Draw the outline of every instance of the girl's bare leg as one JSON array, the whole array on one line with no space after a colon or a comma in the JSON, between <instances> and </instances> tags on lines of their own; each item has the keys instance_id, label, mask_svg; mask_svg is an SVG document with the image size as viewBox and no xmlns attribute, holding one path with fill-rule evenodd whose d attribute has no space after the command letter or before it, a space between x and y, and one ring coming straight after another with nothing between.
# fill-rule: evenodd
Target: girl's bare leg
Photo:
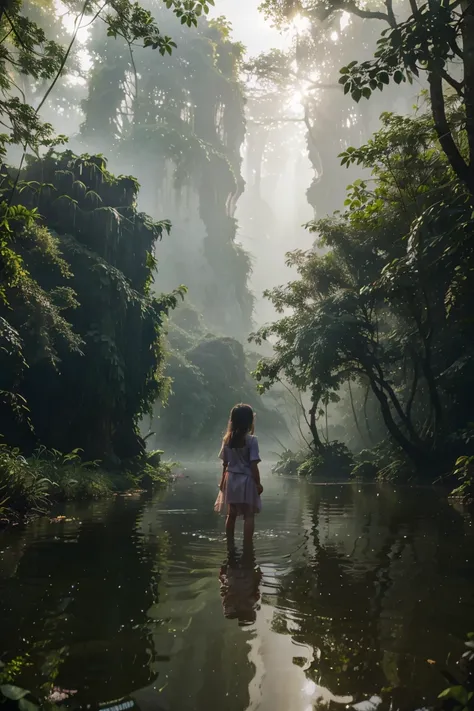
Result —
<instances>
[{"instance_id":1,"label":"girl's bare leg","mask_svg":"<svg viewBox=\"0 0 474 711\"><path fill-rule=\"evenodd\" d=\"M253 539L255 524L254 513L250 514L246 514L244 521L244 546L251 545Z\"/></svg>"},{"instance_id":2,"label":"girl's bare leg","mask_svg":"<svg viewBox=\"0 0 474 711\"><path fill-rule=\"evenodd\" d=\"M226 521L225 529L227 541L228 545L233 545L234 543L235 532L236 514L229 505Z\"/></svg>"}]
</instances>

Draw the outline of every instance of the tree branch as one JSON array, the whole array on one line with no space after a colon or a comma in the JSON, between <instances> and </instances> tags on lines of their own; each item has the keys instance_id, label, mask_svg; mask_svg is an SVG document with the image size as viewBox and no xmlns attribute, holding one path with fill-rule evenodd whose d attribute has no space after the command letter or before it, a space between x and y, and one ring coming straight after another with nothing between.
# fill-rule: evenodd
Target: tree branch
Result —
<instances>
[{"instance_id":1,"label":"tree branch","mask_svg":"<svg viewBox=\"0 0 474 711\"><path fill-rule=\"evenodd\" d=\"M348 12L354 15L363 19L375 19L383 21L390 25L391 25L389 14L378 11L364 10L358 7L355 2L349 2L344 4L344 9Z\"/></svg>"},{"instance_id":2,"label":"tree branch","mask_svg":"<svg viewBox=\"0 0 474 711\"><path fill-rule=\"evenodd\" d=\"M451 86L456 92L459 96L463 96L464 82L460 82L451 77L446 70L442 69L440 73L445 82Z\"/></svg>"},{"instance_id":3,"label":"tree branch","mask_svg":"<svg viewBox=\"0 0 474 711\"><path fill-rule=\"evenodd\" d=\"M300 396L300 400L296 397L291 388L278 377L277 380L288 392L292 396L295 401L297 405L301 410L306 423L310 429L309 422L307 418L306 411L301 400L301 394ZM301 429L299 422L296 422L301 436L309 448L311 449L310 445L304 436Z\"/></svg>"},{"instance_id":4,"label":"tree branch","mask_svg":"<svg viewBox=\"0 0 474 711\"><path fill-rule=\"evenodd\" d=\"M387 11L388 21L391 27L395 28L397 25L396 18L393 9L393 0L385 0L384 4L386 5Z\"/></svg>"},{"instance_id":5,"label":"tree branch","mask_svg":"<svg viewBox=\"0 0 474 711\"><path fill-rule=\"evenodd\" d=\"M76 40L78 32L80 28L80 24L87 9L89 0L85 0L81 13L76 17L74 32L60 66L51 84L34 112L36 117L46 101L61 75L72 48ZM21 173L26 156L28 141L23 146L23 151L19 166L9 198L8 205L10 207L12 203L18 184Z\"/></svg>"},{"instance_id":6,"label":"tree branch","mask_svg":"<svg viewBox=\"0 0 474 711\"><path fill-rule=\"evenodd\" d=\"M474 3L470 0L461 0L462 17L461 24L461 30L463 42L464 82L464 100L466 115L466 128L469 150L469 164L468 168L470 183L474 190Z\"/></svg>"},{"instance_id":7,"label":"tree branch","mask_svg":"<svg viewBox=\"0 0 474 711\"><path fill-rule=\"evenodd\" d=\"M360 437L362 442L364 442L364 437L361 430L355 407L350 379L347 380L348 386L351 408L353 417L356 427L356 429Z\"/></svg>"},{"instance_id":8,"label":"tree branch","mask_svg":"<svg viewBox=\"0 0 474 711\"><path fill-rule=\"evenodd\" d=\"M413 378L412 382L410 395L406 407L405 411L407 416L411 421L411 416L412 408L414 400L417 390L419 376L419 372L418 361L414 355L416 354L412 354L413 368Z\"/></svg>"},{"instance_id":9,"label":"tree branch","mask_svg":"<svg viewBox=\"0 0 474 711\"><path fill-rule=\"evenodd\" d=\"M374 439L370 425L367 411L367 407L368 399L370 391L370 384L368 381L364 397L364 403L363 407L364 417L366 427L368 436L371 443L374 444Z\"/></svg>"},{"instance_id":10,"label":"tree branch","mask_svg":"<svg viewBox=\"0 0 474 711\"><path fill-rule=\"evenodd\" d=\"M437 135L442 148L445 153L452 168L460 180L466 184L470 192L474 197L474 181L471 177L469 167L462 156L454 140L446 115L445 101L443 93L442 78L439 73L429 72L429 82L431 103L434 122Z\"/></svg>"}]
</instances>

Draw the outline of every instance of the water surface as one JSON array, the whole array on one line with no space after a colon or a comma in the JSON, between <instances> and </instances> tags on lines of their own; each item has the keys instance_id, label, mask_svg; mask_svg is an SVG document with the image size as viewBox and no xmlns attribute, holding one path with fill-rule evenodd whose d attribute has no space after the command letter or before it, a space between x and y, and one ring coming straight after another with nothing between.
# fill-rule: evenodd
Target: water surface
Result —
<instances>
[{"instance_id":1,"label":"water surface","mask_svg":"<svg viewBox=\"0 0 474 711\"><path fill-rule=\"evenodd\" d=\"M396 489L390 486L318 485L302 480L265 476L264 510L258 518L254 561L249 556L227 559L220 518L211 511L219 476L215 466L189 468L169 490L153 497L119 497L90 505L68 505L63 521L38 520L23 530L12 529L0 535L0 659L18 670L15 682L37 695L75 691L67 703L83 707L111 706L116 699L146 711L208 711L222 708L228 711L308 711L330 701L342 708L381 695L394 699L394 708L413 710L432 703L444 685L440 669L452 666L462 652L463 636L474 627L474 534L470 518L449 505L442 493L431 489Z\"/></svg>"}]
</instances>

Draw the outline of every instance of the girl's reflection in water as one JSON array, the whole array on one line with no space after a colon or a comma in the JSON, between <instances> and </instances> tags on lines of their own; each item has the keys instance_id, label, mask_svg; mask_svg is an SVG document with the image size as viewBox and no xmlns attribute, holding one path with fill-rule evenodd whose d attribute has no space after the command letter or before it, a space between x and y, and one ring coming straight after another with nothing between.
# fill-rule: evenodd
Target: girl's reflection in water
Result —
<instances>
[{"instance_id":1,"label":"girl's reflection in water","mask_svg":"<svg viewBox=\"0 0 474 711\"><path fill-rule=\"evenodd\" d=\"M259 587L262 576L260 569L256 564L254 547L245 548L241 555L235 550L229 551L226 561L221 567L219 577L221 588L221 593L224 616L228 619L237 619L240 626L251 625L256 619L256 612L259 608L258 604L260 597Z\"/></svg>"}]
</instances>

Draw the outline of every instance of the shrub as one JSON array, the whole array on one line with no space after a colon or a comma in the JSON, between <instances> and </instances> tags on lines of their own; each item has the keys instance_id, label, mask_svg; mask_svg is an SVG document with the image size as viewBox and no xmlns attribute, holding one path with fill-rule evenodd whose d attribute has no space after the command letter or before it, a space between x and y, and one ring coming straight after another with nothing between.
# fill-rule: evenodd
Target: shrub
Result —
<instances>
[{"instance_id":1,"label":"shrub","mask_svg":"<svg viewBox=\"0 0 474 711\"><path fill-rule=\"evenodd\" d=\"M3 443L0 447L0 515L7 520L24 516L31 513L45 513L49 506L50 501L49 492L53 483L40 471L36 471L30 467L27 460L21 456L18 450L7 448Z\"/></svg>"},{"instance_id":2,"label":"shrub","mask_svg":"<svg viewBox=\"0 0 474 711\"><path fill-rule=\"evenodd\" d=\"M351 471L351 479L361 479L365 481L373 481L377 478L378 470L378 466L372 461L365 460L354 465Z\"/></svg>"},{"instance_id":3,"label":"shrub","mask_svg":"<svg viewBox=\"0 0 474 711\"><path fill-rule=\"evenodd\" d=\"M161 462L162 451L152 452L130 460L118 472L109 472L100 468L100 463L96 461L81 461L81 450L77 449L65 455L56 450L48 450L43 447L38 448L30 459L25 459L19 452L2 445L0 449L0 518L7 522L27 517L34 514L46 514L53 501L82 500L99 499L118 491L125 491L132 488L141 488L152 489L165 484L169 479L173 463Z\"/></svg>"},{"instance_id":4,"label":"shrub","mask_svg":"<svg viewBox=\"0 0 474 711\"><path fill-rule=\"evenodd\" d=\"M279 461L273 469L275 473L290 475L327 477L333 479L348 479L354 459L345 445L339 442L332 442L324 447L324 450L320 453L310 452L303 450L295 454L289 450L285 450L281 456Z\"/></svg>"},{"instance_id":5,"label":"shrub","mask_svg":"<svg viewBox=\"0 0 474 711\"><path fill-rule=\"evenodd\" d=\"M371 449L364 449L355 455L356 464L352 469L351 474L351 478L359 478L369 481L385 481L393 483L405 483L413 479L415 473L412 465L406 456L400 448L390 440L386 439L375 446Z\"/></svg>"},{"instance_id":6,"label":"shrub","mask_svg":"<svg viewBox=\"0 0 474 711\"><path fill-rule=\"evenodd\" d=\"M469 502L474 501L474 456L461 456L456 461L453 474L461 484L452 491L450 497L459 498Z\"/></svg>"},{"instance_id":7,"label":"shrub","mask_svg":"<svg viewBox=\"0 0 474 711\"><path fill-rule=\"evenodd\" d=\"M280 456L279 460L272 470L274 473L289 476L299 474L299 468L305 461L308 455L304 450L300 450L299 452L295 453L288 449L287 448Z\"/></svg>"}]
</instances>

